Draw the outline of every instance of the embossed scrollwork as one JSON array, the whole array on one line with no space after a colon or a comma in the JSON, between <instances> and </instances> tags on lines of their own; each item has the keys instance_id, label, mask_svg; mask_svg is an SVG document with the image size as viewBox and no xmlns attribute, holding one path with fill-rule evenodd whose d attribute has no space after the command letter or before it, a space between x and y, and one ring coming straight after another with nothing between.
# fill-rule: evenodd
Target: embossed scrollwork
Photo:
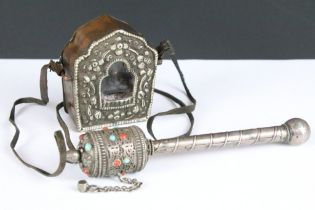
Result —
<instances>
[{"instance_id":1,"label":"embossed scrollwork","mask_svg":"<svg viewBox=\"0 0 315 210\"><path fill-rule=\"evenodd\" d=\"M152 48L148 46L144 39L135 35L126 32L122 30L118 30L107 36L93 43L88 50L89 53L80 57L76 60L77 90L79 94L75 102L78 109L77 113L78 117L78 124L84 127L95 128L95 126L110 125L123 122L131 122L146 118L148 116L152 101L154 73L156 68L157 60L157 52ZM121 61L126 64L128 71L134 76L133 91L130 97L110 101L103 99L101 91L101 82L108 74L109 66L117 61Z\"/></svg>"}]
</instances>

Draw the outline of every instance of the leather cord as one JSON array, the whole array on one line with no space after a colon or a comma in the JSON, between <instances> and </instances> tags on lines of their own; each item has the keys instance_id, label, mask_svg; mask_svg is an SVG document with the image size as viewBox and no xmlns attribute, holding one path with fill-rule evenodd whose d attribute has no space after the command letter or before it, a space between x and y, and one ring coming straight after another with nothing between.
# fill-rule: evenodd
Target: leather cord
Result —
<instances>
[{"instance_id":1,"label":"leather cord","mask_svg":"<svg viewBox=\"0 0 315 210\"><path fill-rule=\"evenodd\" d=\"M58 68L59 64L54 62L55 61L50 61L50 63L43 66L41 70L40 79L40 87L41 99L34 98L30 97L17 99L14 103L10 113L9 120L13 125L15 129L15 133L10 144L11 149L17 158L26 166L33 169L38 172L46 176L51 177L59 175L63 171L65 167L66 161L66 148L65 141L63 135L61 131L56 131L54 134L55 140L60 154L60 158L59 165L55 171L51 173L37 167L23 160L23 159L16 150L15 148L19 139L20 131L15 121L15 110L17 105L28 103L32 103L44 106L49 102L47 82L47 74L48 68L55 72L59 75L63 74L60 68ZM70 140L69 133L68 129L62 119L60 120L60 116L57 116L59 122L66 134L67 145L74 148ZM58 111L58 105L57 108Z\"/></svg>"},{"instance_id":2,"label":"leather cord","mask_svg":"<svg viewBox=\"0 0 315 210\"><path fill-rule=\"evenodd\" d=\"M196 105L196 101L194 97L192 95L185 81L184 76L179 66L175 52L175 51L171 44L169 40L166 40L161 42L159 46L155 49L157 49L159 58L158 57L160 64L165 54L168 53L172 61L175 66L185 90L187 96L191 103L190 105L186 105L180 100L174 96L164 91L158 89L154 89L155 92L168 98L178 104L180 107L176 108L163 112L158 113L150 117L149 118L147 122L147 129L150 135L156 140L152 127L154 119L159 116L171 115L176 114L186 114L188 117L190 122L190 126L186 133L185 133L179 136L188 136L190 135L193 128L194 122L194 117L192 113L194 110Z\"/></svg>"},{"instance_id":3,"label":"leather cord","mask_svg":"<svg viewBox=\"0 0 315 210\"><path fill-rule=\"evenodd\" d=\"M56 109L57 119L64 132L65 136L66 142L67 145L69 150L76 150L75 146L72 144L70 136L69 130L66 124L63 120L60 114L60 109L63 108L64 108L64 102L60 102L56 107Z\"/></svg>"}]
</instances>

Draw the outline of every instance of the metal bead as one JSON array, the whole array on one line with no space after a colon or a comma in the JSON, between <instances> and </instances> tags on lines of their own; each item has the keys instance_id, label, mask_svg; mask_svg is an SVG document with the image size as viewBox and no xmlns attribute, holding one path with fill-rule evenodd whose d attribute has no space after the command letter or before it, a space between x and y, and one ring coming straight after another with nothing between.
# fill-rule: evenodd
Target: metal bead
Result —
<instances>
[{"instance_id":1,"label":"metal bead","mask_svg":"<svg viewBox=\"0 0 315 210\"><path fill-rule=\"evenodd\" d=\"M310 126L308 124L305 120L298 118L294 118L289 120L284 124L288 127L290 134L290 136L288 140L288 144L293 145L297 145L301 144L305 142L309 139L311 132Z\"/></svg>"},{"instance_id":2,"label":"metal bead","mask_svg":"<svg viewBox=\"0 0 315 210\"><path fill-rule=\"evenodd\" d=\"M79 192L87 192L89 184L88 186L88 183L85 181L87 180L80 180L78 183L77 187L78 187Z\"/></svg>"},{"instance_id":3,"label":"metal bead","mask_svg":"<svg viewBox=\"0 0 315 210\"><path fill-rule=\"evenodd\" d=\"M71 150L67 151L66 155L66 159L68 163L78 163L80 158L80 156L79 151L75 150Z\"/></svg>"}]
</instances>

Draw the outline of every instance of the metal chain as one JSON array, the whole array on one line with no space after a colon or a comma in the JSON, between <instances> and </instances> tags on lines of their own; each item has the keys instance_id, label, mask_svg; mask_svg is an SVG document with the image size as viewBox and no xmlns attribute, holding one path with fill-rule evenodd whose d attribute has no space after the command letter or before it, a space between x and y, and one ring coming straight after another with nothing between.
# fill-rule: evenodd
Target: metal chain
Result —
<instances>
[{"instance_id":1,"label":"metal chain","mask_svg":"<svg viewBox=\"0 0 315 210\"><path fill-rule=\"evenodd\" d=\"M133 179L126 177L119 173L117 175L121 183L129 184L131 186L108 186L100 187L96 185L89 185L86 180L80 180L78 183L78 190L81 192L130 192L135 190L139 188L142 184L142 182L140 182L136 179Z\"/></svg>"}]
</instances>

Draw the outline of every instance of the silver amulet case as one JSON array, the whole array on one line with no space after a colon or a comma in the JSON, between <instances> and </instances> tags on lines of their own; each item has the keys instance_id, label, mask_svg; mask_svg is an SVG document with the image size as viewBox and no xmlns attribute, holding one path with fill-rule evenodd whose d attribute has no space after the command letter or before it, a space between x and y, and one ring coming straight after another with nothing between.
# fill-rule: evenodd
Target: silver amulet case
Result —
<instances>
[{"instance_id":1,"label":"silver amulet case","mask_svg":"<svg viewBox=\"0 0 315 210\"><path fill-rule=\"evenodd\" d=\"M150 156L158 154L164 154L189 151L212 149L219 149L227 147L235 147L259 144L282 143L293 145L298 145L303 143L309 139L311 131L307 122L302 119L294 118L279 126L268 127L208 134L198 135L157 140L150 140L146 138L143 132L139 127L134 126L110 129L106 129L99 131L90 131L80 136L80 141L77 151L67 151L67 161L73 163L79 163L83 172L89 176L94 177L105 177L118 175L121 181L132 185L129 187L124 186L122 187L98 187L93 185L89 185L84 181L80 181L77 188L82 192L123 191L131 191L140 187L141 183L134 179L128 179L121 174L136 172L142 170L145 166Z\"/></svg>"}]
</instances>

